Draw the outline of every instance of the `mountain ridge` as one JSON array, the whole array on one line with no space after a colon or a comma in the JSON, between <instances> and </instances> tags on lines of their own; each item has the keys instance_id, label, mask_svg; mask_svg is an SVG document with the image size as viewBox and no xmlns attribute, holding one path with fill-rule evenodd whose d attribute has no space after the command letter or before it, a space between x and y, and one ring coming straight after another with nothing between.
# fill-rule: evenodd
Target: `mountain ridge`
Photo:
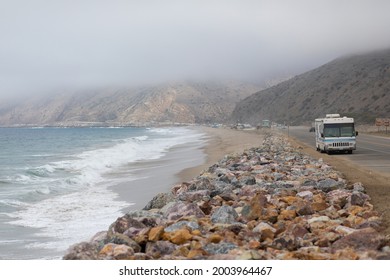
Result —
<instances>
[{"instance_id":1,"label":"mountain ridge","mask_svg":"<svg viewBox=\"0 0 390 280\"><path fill-rule=\"evenodd\" d=\"M206 123L223 122L232 112L236 103L254 92L259 90L260 86L246 83L234 82L223 83L219 82L213 82L201 83L190 82L186 83L176 83L163 85L132 88L112 88L96 90L82 90L71 92L63 91L44 97L33 97L12 105L4 105L0 107L0 126L58 125L62 126L83 125L97 123L101 125L142 125L164 123Z\"/></svg>"},{"instance_id":2,"label":"mountain ridge","mask_svg":"<svg viewBox=\"0 0 390 280\"><path fill-rule=\"evenodd\" d=\"M309 122L328 113L338 113L356 118L359 123L371 123L378 117L390 117L390 49L384 50L361 54L341 57L312 70L296 76L279 84L256 93L239 102L233 111L231 121L257 124L263 119L268 119L280 123L300 124Z\"/></svg>"},{"instance_id":3,"label":"mountain ridge","mask_svg":"<svg viewBox=\"0 0 390 280\"><path fill-rule=\"evenodd\" d=\"M8 103L0 103L0 126L16 126L51 125L55 126L104 125L147 125L180 123L193 124L216 123L250 123L255 125L265 118L276 122L294 125L308 123L328 113L336 113L353 117L360 123L373 123L376 118L390 117L390 49L342 57L265 89L259 85L234 81L224 82L187 82L130 88L111 87L103 89L53 92L47 96L33 96L14 104Z\"/></svg>"}]
</instances>

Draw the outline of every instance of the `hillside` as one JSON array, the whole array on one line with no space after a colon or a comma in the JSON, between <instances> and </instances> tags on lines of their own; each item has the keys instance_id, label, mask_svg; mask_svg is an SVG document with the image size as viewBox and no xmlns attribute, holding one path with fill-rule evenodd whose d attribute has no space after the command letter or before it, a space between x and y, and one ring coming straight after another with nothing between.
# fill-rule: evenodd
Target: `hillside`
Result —
<instances>
[{"instance_id":1,"label":"hillside","mask_svg":"<svg viewBox=\"0 0 390 280\"><path fill-rule=\"evenodd\" d=\"M94 123L106 125L138 125L167 122L172 123L203 123L222 122L231 114L237 102L259 90L258 86L235 82L215 83L187 83L148 87L111 89L68 92L56 92L44 97L34 97L12 105L8 104L0 105L0 125L4 126L21 125L86 125Z\"/></svg>"},{"instance_id":2,"label":"hillside","mask_svg":"<svg viewBox=\"0 0 390 280\"><path fill-rule=\"evenodd\" d=\"M233 111L232 122L257 123L263 119L269 119L281 123L299 124L312 121L316 118L323 116L327 113L338 113L356 118L357 122L364 123L372 123L376 117L390 117L390 49L381 51L339 58L324 65L267 89L256 93L240 102Z\"/></svg>"}]
</instances>

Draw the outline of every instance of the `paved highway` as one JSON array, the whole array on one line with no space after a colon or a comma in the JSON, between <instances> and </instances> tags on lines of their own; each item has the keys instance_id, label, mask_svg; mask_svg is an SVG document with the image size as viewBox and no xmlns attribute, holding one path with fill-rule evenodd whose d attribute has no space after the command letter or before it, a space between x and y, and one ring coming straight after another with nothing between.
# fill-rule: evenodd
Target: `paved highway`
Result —
<instances>
[{"instance_id":1,"label":"paved highway","mask_svg":"<svg viewBox=\"0 0 390 280\"><path fill-rule=\"evenodd\" d=\"M366 169L384 173L390 176L390 138L388 137L375 136L361 133L357 136L357 149L351 154L332 154L332 156L345 158ZM315 149L315 134L309 131L309 127L289 127L289 133L291 136Z\"/></svg>"}]
</instances>

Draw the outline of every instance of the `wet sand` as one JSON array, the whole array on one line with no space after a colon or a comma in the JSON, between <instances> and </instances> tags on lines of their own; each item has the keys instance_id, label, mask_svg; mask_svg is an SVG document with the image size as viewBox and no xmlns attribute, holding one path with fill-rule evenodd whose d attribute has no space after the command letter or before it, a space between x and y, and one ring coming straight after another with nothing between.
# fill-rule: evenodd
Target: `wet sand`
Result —
<instances>
[{"instance_id":1,"label":"wet sand","mask_svg":"<svg viewBox=\"0 0 390 280\"><path fill-rule=\"evenodd\" d=\"M204 143L200 142L180 145L170 149L168 153L159 159L138 162L129 166L132 180L123 182L111 187L118 195L118 199L126 201L131 205L122 210L123 214L131 210L139 210L145 207L148 202L155 196L160 193L168 192L178 181L177 173L184 169L203 164L206 157L203 151Z\"/></svg>"},{"instance_id":2,"label":"wet sand","mask_svg":"<svg viewBox=\"0 0 390 280\"><path fill-rule=\"evenodd\" d=\"M174 185L182 182L189 181L200 174L204 170L211 166L228 154L235 153L242 153L245 149L262 145L263 137L261 131L253 130L245 131L241 131L224 128L194 127L194 129L204 134L203 139L203 143L196 144L180 145L172 149L163 157L159 159L143 163L139 162L133 172L137 179L119 184L111 188L119 195L118 199L128 201L131 205L123 210L123 213L133 210L141 210L156 194L168 192Z\"/></svg>"}]
</instances>

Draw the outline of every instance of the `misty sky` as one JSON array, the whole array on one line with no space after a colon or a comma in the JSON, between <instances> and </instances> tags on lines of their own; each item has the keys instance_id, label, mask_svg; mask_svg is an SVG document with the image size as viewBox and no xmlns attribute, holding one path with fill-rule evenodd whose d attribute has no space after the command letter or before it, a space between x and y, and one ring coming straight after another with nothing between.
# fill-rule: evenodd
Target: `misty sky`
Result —
<instances>
[{"instance_id":1,"label":"misty sky","mask_svg":"<svg viewBox=\"0 0 390 280\"><path fill-rule=\"evenodd\" d=\"M295 74L314 68L339 56L351 53L390 47L390 1L385 0L230 0L36 0L0 0L0 97L30 93L64 87L126 86L184 80L189 79L199 80L230 79L252 81L261 81L279 76Z\"/></svg>"}]
</instances>

